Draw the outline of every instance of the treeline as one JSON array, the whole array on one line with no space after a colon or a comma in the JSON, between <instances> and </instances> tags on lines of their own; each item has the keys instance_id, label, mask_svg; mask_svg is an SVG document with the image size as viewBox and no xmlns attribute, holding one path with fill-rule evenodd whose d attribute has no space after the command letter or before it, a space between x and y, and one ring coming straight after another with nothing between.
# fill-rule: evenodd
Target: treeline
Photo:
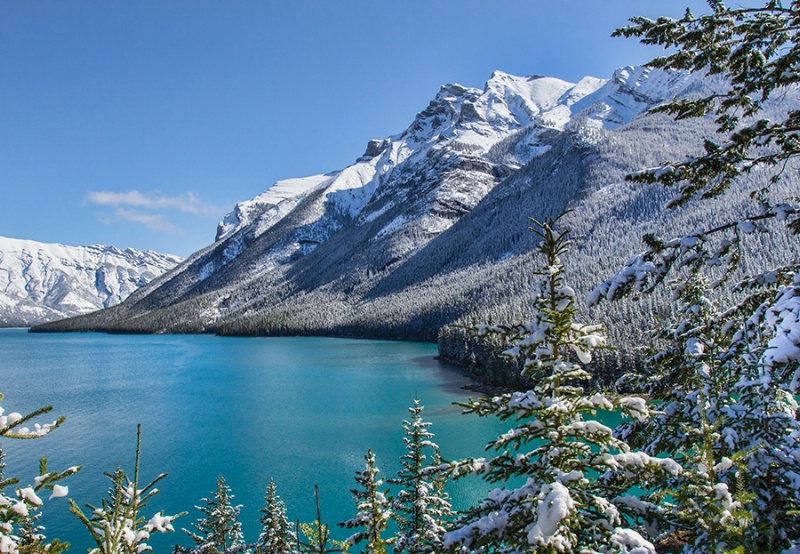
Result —
<instances>
[{"instance_id":1,"label":"treeline","mask_svg":"<svg viewBox=\"0 0 800 554\"><path fill-rule=\"evenodd\" d=\"M503 353L514 345L504 343L498 335L476 335L474 328L454 326L445 326L440 331L438 342L438 357L442 360L468 367L479 389L484 386L518 390L532 387L533 383L524 377L524 361L503 355ZM588 386L593 390L601 391L632 392L636 389L627 381L623 378L632 374L646 376L648 355L644 348L622 350L618 348L609 348L593 353L592 369L593 377ZM654 349L651 342L648 350Z\"/></svg>"}]
</instances>

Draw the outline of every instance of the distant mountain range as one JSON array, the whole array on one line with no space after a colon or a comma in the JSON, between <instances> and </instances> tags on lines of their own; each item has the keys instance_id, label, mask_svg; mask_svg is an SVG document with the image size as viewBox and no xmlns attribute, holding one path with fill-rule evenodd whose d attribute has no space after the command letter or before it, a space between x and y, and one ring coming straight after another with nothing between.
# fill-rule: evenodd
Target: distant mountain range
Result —
<instances>
[{"instance_id":1,"label":"distant mountain range","mask_svg":"<svg viewBox=\"0 0 800 554\"><path fill-rule=\"evenodd\" d=\"M745 209L749 198L733 191L723 203L695 203L680 210L664 211L669 190L626 183L625 174L699 151L714 122L702 119L679 122L647 110L669 99L710 91L725 85L701 75L626 66L609 79L583 78L577 84L542 76L519 77L496 71L482 89L445 85L403 133L369 142L363 156L344 169L327 174L281 181L253 199L239 203L218 226L215 242L132 294L125 302L103 311L43 327L47 330L93 329L126 332L215 332L223 334L314 334L435 340L441 327L453 323L519 321L529 312L532 271L540 264L532 250L537 237L528 231L529 217L540 218L573 209L563 222L574 230L575 249L567 258L568 276L581 294L587 293L641 247L640 236L653 230L665 235L698 226ZM618 341L636 342L654 311L669 309L656 298L599 309L585 316L605 320ZM761 249L748 263L766 263L797 245L779 244ZM788 91L775 101L799 106L797 91Z\"/></svg>"},{"instance_id":2,"label":"distant mountain range","mask_svg":"<svg viewBox=\"0 0 800 554\"><path fill-rule=\"evenodd\" d=\"M136 289L176 266L181 261L179 257L132 249L120 250L111 246L76 247L0 237L0 327L23 327L82 314L115 305L122 301Z\"/></svg>"}]
</instances>

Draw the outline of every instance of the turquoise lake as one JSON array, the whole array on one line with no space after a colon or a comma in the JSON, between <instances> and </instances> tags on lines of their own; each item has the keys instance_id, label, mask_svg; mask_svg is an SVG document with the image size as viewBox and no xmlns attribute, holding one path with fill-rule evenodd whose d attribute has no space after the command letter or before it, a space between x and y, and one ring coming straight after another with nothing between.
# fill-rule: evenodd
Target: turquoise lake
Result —
<instances>
[{"instance_id":1,"label":"turquoise lake","mask_svg":"<svg viewBox=\"0 0 800 554\"><path fill-rule=\"evenodd\" d=\"M39 421L47 422L62 414L68 418L63 426L45 438L29 441L3 439L7 477L15 476L28 485L38 473L38 457L46 455L53 470L81 464L84 470L65 481L78 505L99 504L110 482L103 474L120 466L132 476L137 424L142 424L141 481L148 482L162 472L169 473L143 514L148 518L160 509L170 514L186 510L190 513L176 521L176 534L155 535L150 542L156 552L170 552L173 544L192 545L183 531L201 514L193 508L212 493L217 475L223 475L242 508L240 516L247 542L257 540L259 511L268 479L272 477L293 521L314 520L313 484L319 484L323 521L334 526L356 513L350 490L355 486L354 474L364 468L364 454L371 448L384 478L395 476L404 449L402 423L417 396L445 459L482 455L485 444L511 424L464 414L452 402L465 400L471 393L462 388L470 380L456 368L436 361L434 344L323 338L238 338L192 335L33 334L17 329L0 331L0 390L5 396L2 405L6 412L26 413L48 404L55 410ZM59 537L72 543L71 552L85 552L92 544L87 532L70 512L64 498L45 501L43 522L49 537ZM454 482L450 490L456 507L465 507L492 487L479 479ZM344 538L348 533L335 527L334 537Z\"/></svg>"}]
</instances>

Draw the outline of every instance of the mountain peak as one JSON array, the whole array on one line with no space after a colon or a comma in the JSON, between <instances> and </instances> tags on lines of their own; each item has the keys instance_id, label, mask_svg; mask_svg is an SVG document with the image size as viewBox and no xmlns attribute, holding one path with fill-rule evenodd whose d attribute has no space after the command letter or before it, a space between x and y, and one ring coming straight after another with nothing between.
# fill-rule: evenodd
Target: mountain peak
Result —
<instances>
[{"instance_id":1,"label":"mountain peak","mask_svg":"<svg viewBox=\"0 0 800 554\"><path fill-rule=\"evenodd\" d=\"M585 95L572 105L573 115L583 113L587 120L598 126L611 129L624 125L640 114L669 99L683 94L695 82L704 76L683 71L658 69L642 66L628 66L616 69L611 78L593 92ZM583 86L593 86L590 82Z\"/></svg>"}]
</instances>

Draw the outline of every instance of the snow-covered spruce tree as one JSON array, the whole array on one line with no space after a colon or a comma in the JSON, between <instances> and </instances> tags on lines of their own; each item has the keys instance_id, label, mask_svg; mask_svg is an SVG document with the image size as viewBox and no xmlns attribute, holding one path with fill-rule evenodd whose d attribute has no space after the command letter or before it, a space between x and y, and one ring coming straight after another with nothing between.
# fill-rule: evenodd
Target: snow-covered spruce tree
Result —
<instances>
[{"instance_id":1,"label":"snow-covered spruce tree","mask_svg":"<svg viewBox=\"0 0 800 554\"><path fill-rule=\"evenodd\" d=\"M670 544L687 552L721 552L743 545L744 532L753 516L747 510L752 499L742 488L743 479L750 480L740 461L745 455L738 434L743 429L730 419L740 407L735 395L738 378L734 367L726 363L725 354L731 348L731 337L727 330L729 314L722 314L715 303L707 297L708 287L698 275L676 288L675 294L679 299L676 322L671 326L654 330L654 342L668 345L649 360L650 369L644 385L649 394L661 404L651 418L635 421L618 429L618 435L652 455L668 455L680 463L684 471L652 486L652 496L670 498L672 509L663 513L661 544ZM743 420L750 416L742 412Z\"/></svg>"},{"instance_id":2,"label":"snow-covered spruce tree","mask_svg":"<svg viewBox=\"0 0 800 554\"><path fill-rule=\"evenodd\" d=\"M677 298L689 309L697 305L687 282L703 274L713 290L738 280L725 296L737 299L731 305L723 306L698 327L675 328L672 359L665 360L667 373L693 367L717 374L705 379L723 379L731 396L708 421L703 442L687 454L699 456L693 471L715 473L710 480L739 488L742 507L751 514L739 524L738 548L755 552L777 552L790 547L800 548L795 510L800 484L796 465L800 450L795 397L800 389L800 259L775 260L775 269L755 268L760 274L741 276L748 251L746 238L754 232L792 235L795 242L800 231L798 199L776 191L778 182L787 183L797 191L800 111L796 102L784 102L800 84L799 2L768 1L762 6L729 8L721 1L712 1L709 14L697 17L688 10L681 20L634 18L631 26L616 31L619 35L640 37L643 43L665 46L674 52L650 63L657 67L705 72L723 76L730 85L724 92L674 101L656 109L679 118L714 116L718 133L706 138L703 154L642 171L629 177L633 181L676 187L678 194L667 208L716 198L734 190L748 192L754 203L748 213L733 221L718 221L671 240L645 236L645 251L629 260L623 269L593 291L590 302L650 292L670 275L679 282ZM696 389L678 389L704 412L709 408L701 379ZM707 540L710 530L701 527L689 535L692 542ZM680 449L682 444L661 440L650 448ZM687 488L682 494L686 499L697 494ZM724 465L707 467L715 459ZM744 188L748 182L756 184L749 190ZM698 459L703 450L708 460ZM749 181L738 178L749 173ZM715 294L705 290L704 298Z\"/></svg>"},{"instance_id":3,"label":"snow-covered spruce tree","mask_svg":"<svg viewBox=\"0 0 800 554\"><path fill-rule=\"evenodd\" d=\"M737 370L738 379L732 391L738 401L731 409L729 423L731 439L745 455L744 488L755 497L749 505L755 519L744 535L744 544L748 548L762 552L778 552L782 546L791 545L800 548L800 444L800 423L797 419L798 363L800 352L795 352L800 341L800 281L794 287L784 287L775 299L770 298L759 306L732 338L732 346L724 356L725 363Z\"/></svg>"},{"instance_id":4,"label":"snow-covered spruce tree","mask_svg":"<svg viewBox=\"0 0 800 554\"><path fill-rule=\"evenodd\" d=\"M432 441L434 435L428 429L432 424L423 420L422 415L424 407L420 405L419 399L415 399L414 406L408 409L412 418L403 422L406 452L401 458L401 468L395 477L387 482L400 487L392 504L394 519L398 527L398 535L394 548L395 552L418 553L440 551L445 528L452 515L452 508L448 496L444 490L445 476L441 473L429 471L442 464L438 445Z\"/></svg>"},{"instance_id":5,"label":"snow-covered spruce tree","mask_svg":"<svg viewBox=\"0 0 800 554\"><path fill-rule=\"evenodd\" d=\"M363 553L368 554L385 554L388 547L393 544L395 538L383 538L382 534L387 530L388 524L392 516L391 504L393 500L388 496L388 490L380 490L383 485L383 481L379 476L379 470L375 464L375 456L369 449L365 459L365 467L363 471L357 473L355 479L359 487L351 491L355 500L357 512L354 517L338 525L348 529L362 529L347 538L347 543L353 545L365 542Z\"/></svg>"},{"instance_id":6,"label":"snow-covered spruce tree","mask_svg":"<svg viewBox=\"0 0 800 554\"><path fill-rule=\"evenodd\" d=\"M66 496L69 487L58 484L60 480L79 471L81 467L72 467L62 472L52 472L48 470L46 457L40 459L39 475L34 478L34 485L25 487L17 487L19 480L15 478L6 478L4 474L3 451L0 446L0 552L19 553L49 552L58 553L68 548L69 544L56 539L48 541L43 532L44 528L37 523L41 514L39 510L44 502L39 495L50 490L50 499ZM0 406L0 437L11 439L34 439L48 434L63 423L64 416L48 424L34 424L32 429L24 425L37 417L52 411L51 407L47 406L25 415L15 412L5 415L4 409ZM14 491L11 495L6 492L9 487L14 487ZM0 402L4 399L0 393Z\"/></svg>"},{"instance_id":7,"label":"snow-covered spruce tree","mask_svg":"<svg viewBox=\"0 0 800 554\"><path fill-rule=\"evenodd\" d=\"M322 554L347 552L349 543L330 539L330 533L329 526L322 522L318 485L314 484L314 492L316 512L316 519L312 524L301 523L297 526L307 541L298 541L298 551L303 554Z\"/></svg>"},{"instance_id":8,"label":"snow-covered spruce tree","mask_svg":"<svg viewBox=\"0 0 800 554\"><path fill-rule=\"evenodd\" d=\"M576 323L575 292L563 282L563 266L560 259L571 246L567 231L559 232L554 228L557 221L548 219L531 229L543 238L538 248L544 258L544 267L536 273L540 279L534 302L534 319L528 323L507 327L482 327L481 331L500 333L515 346L506 353L525 360L523 373L534 383L534 389L469 401L465 410L483 417L490 415L514 421L516 426L486 446L499 452L493 457L464 460L451 464L456 477L475 472L492 482L524 481L518 486L495 488L482 503L469 509L444 537L444 547L455 552L571 552L592 553L621 552L652 553L655 547L642 536L644 522L653 521L657 507L635 496L636 487L649 488L652 483L682 470L672 459L656 459L642 452L634 452L605 425L595 419L598 410L617 411L636 419L649 416L645 400L638 397L619 397L598 393L586 395L580 384L592 378L582 364L590 363L592 350L606 343L600 326Z\"/></svg>"},{"instance_id":9,"label":"snow-covered spruce tree","mask_svg":"<svg viewBox=\"0 0 800 554\"><path fill-rule=\"evenodd\" d=\"M622 427L620 436L652 455L668 455L684 466L684 472L663 483L654 484L654 494L671 496L675 502L669 523L672 531L665 536L674 544L684 544L684 552L721 552L739 548L746 552L780 552L800 538L800 523L793 514L800 506L800 451L797 446L800 428L796 419L797 403L786 386L785 363L774 364L771 355L780 352L758 336L765 331L766 318L757 313L742 325L741 314L755 308L738 305L723 311L710 297L710 289L700 275L692 275L675 289L679 316L673 325L655 332L655 339L668 345L651 358L648 391L652 398L662 403L653 418ZM759 308L781 310L781 303L768 308L762 303ZM744 304L752 303L754 297L747 297Z\"/></svg>"},{"instance_id":10,"label":"snow-covered spruce tree","mask_svg":"<svg viewBox=\"0 0 800 554\"><path fill-rule=\"evenodd\" d=\"M106 473L112 482L107 499L103 499L100 508L87 504L90 513L87 517L74 501L70 500L70 509L86 527L97 546L90 550L90 554L135 554L153 550L146 542L154 532L173 532L172 521L185 513L167 516L160 512L146 520L141 514L148 500L159 492L154 486L167 476L166 472L160 475L146 486L139 488L139 468L141 437L140 425L137 429L137 441L134 476L132 482L124 471L118 468L113 474Z\"/></svg>"},{"instance_id":11,"label":"snow-covered spruce tree","mask_svg":"<svg viewBox=\"0 0 800 554\"><path fill-rule=\"evenodd\" d=\"M260 510L263 514L259 520L261 531L256 548L256 554L290 554L295 551L297 539L293 524L287 519L285 504L277 494L274 480L270 478L265 497L265 507Z\"/></svg>"},{"instance_id":12,"label":"snow-covered spruce tree","mask_svg":"<svg viewBox=\"0 0 800 554\"><path fill-rule=\"evenodd\" d=\"M194 531L183 529L196 544L194 551L200 554L223 553L233 551L244 545L241 523L238 521L241 505L236 505L232 503L234 497L223 476L219 475L216 480L216 488L212 497L200 499L205 505L194 507L205 515L192 524Z\"/></svg>"}]
</instances>

